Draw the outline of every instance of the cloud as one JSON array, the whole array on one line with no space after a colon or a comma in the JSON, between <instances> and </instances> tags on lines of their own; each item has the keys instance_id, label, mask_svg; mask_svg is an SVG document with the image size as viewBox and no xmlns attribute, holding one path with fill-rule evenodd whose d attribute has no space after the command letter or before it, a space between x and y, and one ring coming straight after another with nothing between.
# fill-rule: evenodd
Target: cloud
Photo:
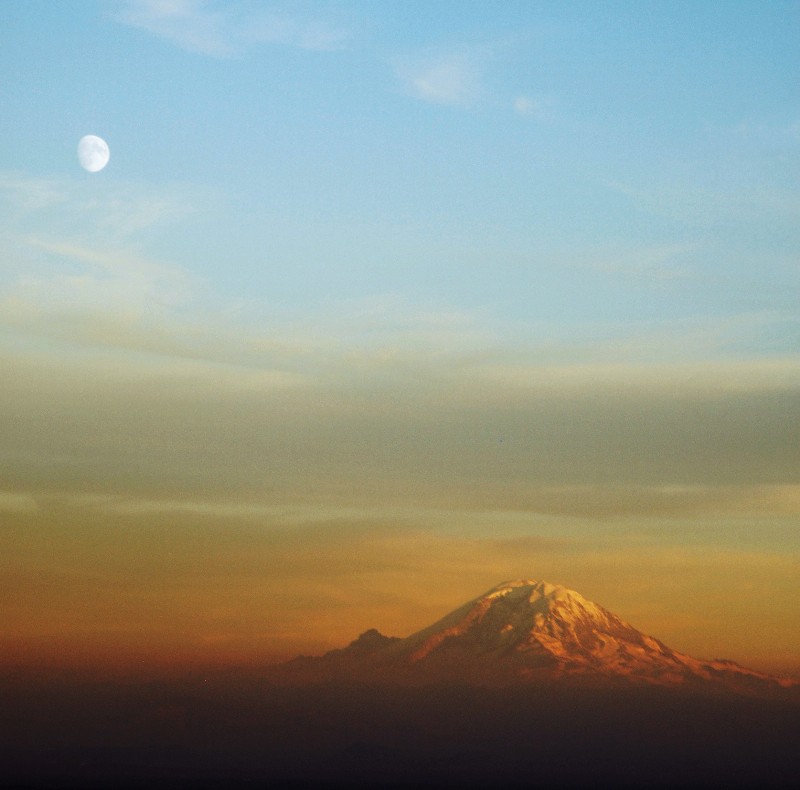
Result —
<instances>
[{"instance_id":1,"label":"cloud","mask_svg":"<svg viewBox=\"0 0 800 790\"><path fill-rule=\"evenodd\" d=\"M514 100L513 105L514 110L519 116L531 119L540 122L551 122L554 118L554 114L552 102L548 99L538 98L534 98L524 95L520 95Z\"/></svg>"},{"instance_id":2,"label":"cloud","mask_svg":"<svg viewBox=\"0 0 800 790\"><path fill-rule=\"evenodd\" d=\"M481 90L480 71L472 54L461 52L453 53L430 54L412 58L400 59L395 62L395 72L406 92L417 98L430 103L457 106L467 106L477 99Z\"/></svg>"},{"instance_id":3,"label":"cloud","mask_svg":"<svg viewBox=\"0 0 800 790\"><path fill-rule=\"evenodd\" d=\"M686 260L694 258L700 250L700 245L695 243L673 243L675 244L646 245L620 250L605 260L602 253L588 264L597 270L633 278L661 282L696 278L696 273L686 264Z\"/></svg>"},{"instance_id":4,"label":"cloud","mask_svg":"<svg viewBox=\"0 0 800 790\"><path fill-rule=\"evenodd\" d=\"M65 203L69 197L66 183L57 179L35 178L11 172L0 173L0 193L9 207L23 213L39 211L54 205Z\"/></svg>"},{"instance_id":5,"label":"cloud","mask_svg":"<svg viewBox=\"0 0 800 790\"><path fill-rule=\"evenodd\" d=\"M299 372L296 360L269 355L195 360L114 351L94 355L65 353L63 344L32 354L29 348L2 353L6 384L0 394L2 467L19 481L46 473L54 481L79 471L86 486L149 485L186 492L217 486L243 495L269 486L292 492L308 489L324 495L385 499L489 509L523 509L567 513L668 512L702 507L708 496L662 488L795 484L800 463L800 366L794 361L684 366L581 366L562 368L465 364L463 360L407 366L388 383L340 351L323 365ZM631 494L612 493L633 486Z\"/></svg>"},{"instance_id":6,"label":"cloud","mask_svg":"<svg viewBox=\"0 0 800 790\"><path fill-rule=\"evenodd\" d=\"M202 0L134 0L118 18L129 25L143 29L175 43L185 50L209 55L226 56L233 54L233 48L230 34L226 29L226 18L222 13L210 11Z\"/></svg>"},{"instance_id":7,"label":"cloud","mask_svg":"<svg viewBox=\"0 0 800 790\"><path fill-rule=\"evenodd\" d=\"M718 145L737 146L740 152L751 155L758 153L774 156L779 152L793 152L800 141L800 120L796 117L788 117L777 123L775 119L753 118L744 119L733 125L707 125L706 130L709 139Z\"/></svg>"},{"instance_id":8,"label":"cloud","mask_svg":"<svg viewBox=\"0 0 800 790\"><path fill-rule=\"evenodd\" d=\"M572 337L559 339L550 327L521 327L483 310L456 310L442 303L415 303L390 295L336 303L324 310L277 317L266 302L221 299L200 279L176 264L150 259L138 250L144 233L202 208L203 197L190 199L178 188L152 194L140 188L120 185L99 196L71 183L0 174L0 193L4 217L0 224L0 241L6 269L0 288L0 321L10 342L46 341L60 352L99 349L142 352L169 358L261 370L277 370L349 386L356 375L380 388L410 381L434 385L462 376L498 375L507 384L529 377L539 382L574 374L607 378L614 371L638 370L634 381L666 362L687 364L754 350L753 337L795 337L796 316L771 310L706 321L682 321L585 327ZM694 245L662 245L622 250L582 265L662 284L690 275L683 259L697 254ZM103 212L86 210L95 200L103 204ZM774 347L775 354L788 353L789 347Z\"/></svg>"},{"instance_id":9,"label":"cloud","mask_svg":"<svg viewBox=\"0 0 800 790\"><path fill-rule=\"evenodd\" d=\"M0 223L0 234L21 239L27 233L46 227L53 236L75 239L81 238L95 242L124 241L151 228L177 222L197 210L198 206L209 199L195 187L190 190L180 185L161 187L155 191L130 182L99 186L95 183L89 188L85 182L63 179L32 177L3 171L0 175L0 207L4 213Z\"/></svg>"},{"instance_id":10,"label":"cloud","mask_svg":"<svg viewBox=\"0 0 800 790\"><path fill-rule=\"evenodd\" d=\"M781 533L800 513L800 484L770 485L576 485L533 485L515 491L507 490L501 507L486 508L481 501L486 492L455 496L449 505L432 497L423 497L418 505L405 498L375 497L356 491L346 498L304 496L288 490L265 497L255 494L231 498L228 492L184 492L180 498L145 496L107 489L97 493L0 492L0 510L31 513L39 507L37 499L105 517L209 518L221 523L245 525L252 522L286 534L324 533L333 525L350 535L395 536L424 529L444 535L456 535L464 539L486 539L499 550L523 545L532 551L557 549L564 552L577 545L576 534L582 532L581 524L592 523L605 542L619 537L630 543L652 542L653 524L673 523L669 533L658 536L659 542L682 546L718 538L715 520L743 546L747 541L740 534L760 529L762 548L766 548L763 533L774 532L777 542L785 539ZM705 532L695 532L691 520L700 518L706 522ZM737 530L735 519L747 518L745 529ZM548 536L554 529L561 538Z\"/></svg>"},{"instance_id":11,"label":"cloud","mask_svg":"<svg viewBox=\"0 0 800 790\"><path fill-rule=\"evenodd\" d=\"M247 6L241 3L211 3L204 0L131 0L117 19L123 23L146 31L175 44L186 51L222 58L240 55L254 47L265 44L280 44L308 50L334 50L343 48L349 36L348 30L319 19L290 16L270 11L262 6Z\"/></svg>"},{"instance_id":12,"label":"cloud","mask_svg":"<svg viewBox=\"0 0 800 790\"><path fill-rule=\"evenodd\" d=\"M28 493L24 493L0 490L0 513L34 513L38 510L38 506L35 497Z\"/></svg>"},{"instance_id":13,"label":"cloud","mask_svg":"<svg viewBox=\"0 0 800 790\"><path fill-rule=\"evenodd\" d=\"M175 349L175 337L188 329L183 311L190 305L200 311L203 291L202 282L178 265L152 260L137 250L146 232L178 221L196 209L198 196L190 199L177 188L160 189L156 194L137 186L123 184L87 193L80 183L63 180L45 180L0 173L0 246L6 267L0 286L0 324L6 331L7 342L49 339L63 346L81 347L156 348L161 343Z\"/></svg>"},{"instance_id":14,"label":"cloud","mask_svg":"<svg viewBox=\"0 0 800 790\"><path fill-rule=\"evenodd\" d=\"M696 183L678 186L668 183L639 187L617 182L610 182L609 188L629 198L639 210L682 222L688 226L701 229L725 227L739 229L748 224L762 231L774 228L783 231L785 221L800 223L800 194L797 190L757 183L726 189L705 187Z\"/></svg>"},{"instance_id":15,"label":"cloud","mask_svg":"<svg viewBox=\"0 0 800 790\"><path fill-rule=\"evenodd\" d=\"M31 237L26 240L30 247L44 251L59 262L70 261L70 266L57 266L56 270L36 275L22 275L13 283L0 291L0 298L6 326L24 327L29 331L47 333L54 323L64 329L70 322L84 333L98 318L107 331L113 323L126 324L160 312L174 310L189 299L191 277L180 268L161 265L120 250L97 250L65 242L50 242ZM103 322L101 316L114 317L110 322Z\"/></svg>"}]
</instances>

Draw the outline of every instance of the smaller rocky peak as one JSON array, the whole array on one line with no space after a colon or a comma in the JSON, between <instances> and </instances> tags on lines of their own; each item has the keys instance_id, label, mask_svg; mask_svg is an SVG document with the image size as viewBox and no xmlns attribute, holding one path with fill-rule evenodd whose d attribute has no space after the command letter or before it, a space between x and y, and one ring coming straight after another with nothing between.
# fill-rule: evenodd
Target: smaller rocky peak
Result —
<instances>
[{"instance_id":1,"label":"smaller rocky peak","mask_svg":"<svg viewBox=\"0 0 800 790\"><path fill-rule=\"evenodd\" d=\"M371 628L364 632L346 648L350 652L358 652L362 653L373 652L381 649L394 642L398 641L398 637L389 637L382 634L375 628Z\"/></svg>"}]
</instances>

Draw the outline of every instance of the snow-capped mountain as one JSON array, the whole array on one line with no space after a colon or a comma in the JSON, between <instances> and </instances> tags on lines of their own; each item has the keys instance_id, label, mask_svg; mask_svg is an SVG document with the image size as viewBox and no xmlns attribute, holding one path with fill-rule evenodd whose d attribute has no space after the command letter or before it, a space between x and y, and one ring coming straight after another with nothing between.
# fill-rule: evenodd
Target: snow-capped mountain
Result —
<instances>
[{"instance_id":1,"label":"snow-capped mountain","mask_svg":"<svg viewBox=\"0 0 800 790\"><path fill-rule=\"evenodd\" d=\"M718 687L754 694L800 686L794 681L774 678L726 660L700 660L671 649L651 636L645 635L612 613L570 589L543 581L519 580L503 583L455 610L432 625L404 639L383 636L372 628L344 649L332 651L319 658L300 657L282 667L286 675L311 680L383 681L416 684L451 682L485 685L508 685L559 680L580 685L601 686L618 683L646 685Z\"/></svg>"}]
</instances>

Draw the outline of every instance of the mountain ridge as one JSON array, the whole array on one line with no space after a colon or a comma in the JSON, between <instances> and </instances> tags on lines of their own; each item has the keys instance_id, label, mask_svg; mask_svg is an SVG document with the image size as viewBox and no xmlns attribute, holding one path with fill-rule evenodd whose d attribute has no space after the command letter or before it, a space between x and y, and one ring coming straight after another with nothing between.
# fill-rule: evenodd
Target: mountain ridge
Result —
<instances>
[{"instance_id":1,"label":"mountain ridge","mask_svg":"<svg viewBox=\"0 0 800 790\"><path fill-rule=\"evenodd\" d=\"M660 686L761 696L800 691L800 682L748 669L728 659L701 660L670 648L659 640L640 631L610 611L562 585L534 579L517 579L503 582L445 615L429 626L403 638L385 636L371 628L347 646L318 657L298 657L276 669L277 676L288 682L327 682L398 683L405 686L450 683L484 686L507 686L556 683L583 686Z\"/></svg>"}]
</instances>

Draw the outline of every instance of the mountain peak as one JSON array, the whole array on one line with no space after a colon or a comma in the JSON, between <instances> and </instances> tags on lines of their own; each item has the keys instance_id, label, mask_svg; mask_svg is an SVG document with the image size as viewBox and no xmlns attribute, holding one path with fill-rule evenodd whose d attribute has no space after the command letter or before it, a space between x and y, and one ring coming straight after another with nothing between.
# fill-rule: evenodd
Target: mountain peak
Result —
<instances>
[{"instance_id":1,"label":"mountain peak","mask_svg":"<svg viewBox=\"0 0 800 790\"><path fill-rule=\"evenodd\" d=\"M501 596L509 596L517 598L527 595L531 602L544 598L559 600L573 599L583 603L590 603L579 593L562 585L542 580L524 579L517 579L504 582L496 586L484 594L483 598L491 598Z\"/></svg>"},{"instance_id":2,"label":"mountain peak","mask_svg":"<svg viewBox=\"0 0 800 790\"><path fill-rule=\"evenodd\" d=\"M587 652L597 647L597 634L606 632L610 629L622 632L629 638L637 633L628 624L569 588L546 581L521 579L501 583L408 639L418 647L409 655L412 663L422 660L435 651L501 651L523 653L536 665L551 663L555 660L581 661L587 657Z\"/></svg>"},{"instance_id":3,"label":"mountain peak","mask_svg":"<svg viewBox=\"0 0 800 790\"><path fill-rule=\"evenodd\" d=\"M397 637L389 637L382 634L375 628L371 628L361 634L357 639L350 643L346 649L352 651L370 652L386 646L390 643L397 641Z\"/></svg>"},{"instance_id":4,"label":"mountain peak","mask_svg":"<svg viewBox=\"0 0 800 790\"><path fill-rule=\"evenodd\" d=\"M657 639L641 632L611 612L563 585L528 578L505 581L456 609L433 624L405 638L387 637L370 628L346 648L321 656L315 665L318 676L335 675L340 678L411 683L463 682L481 685L495 685L572 680L585 684L629 683L639 685L725 687L753 693L799 685L793 681L778 680L725 660L702 661L671 649Z\"/></svg>"}]
</instances>

